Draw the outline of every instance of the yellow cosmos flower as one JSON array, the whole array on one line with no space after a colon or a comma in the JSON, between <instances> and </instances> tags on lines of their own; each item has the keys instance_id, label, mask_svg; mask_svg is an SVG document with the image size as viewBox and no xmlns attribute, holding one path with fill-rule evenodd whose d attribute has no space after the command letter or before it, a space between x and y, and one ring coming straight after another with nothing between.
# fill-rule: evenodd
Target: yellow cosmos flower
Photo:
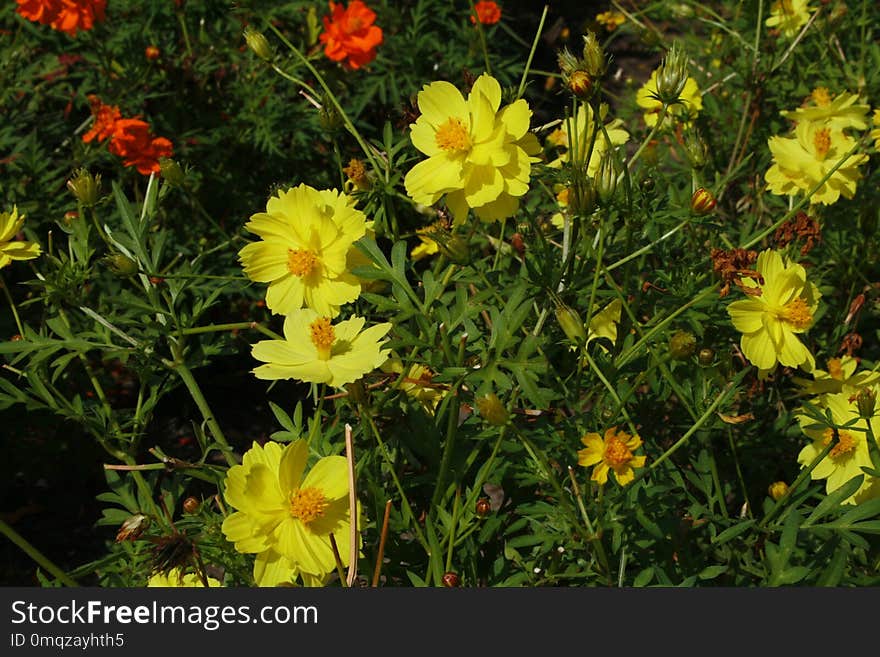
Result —
<instances>
[{"instance_id":1,"label":"yellow cosmos flower","mask_svg":"<svg viewBox=\"0 0 880 657\"><path fill-rule=\"evenodd\" d=\"M298 440L282 448L278 443L268 442L262 447L256 443L243 455L242 464L231 467L227 473L224 492L225 500L237 510L223 521L222 530L227 539L235 544L235 549L242 553L255 553L254 578L259 586L270 586L293 582L300 575L306 585L319 584L325 576L335 570L336 564L330 541L332 532L343 565L348 565L350 556L349 543L350 521L347 462L343 456L324 456L306 473L309 450L306 440Z\"/></svg>"},{"instance_id":2,"label":"yellow cosmos flower","mask_svg":"<svg viewBox=\"0 0 880 657\"><path fill-rule=\"evenodd\" d=\"M870 109L869 105L862 103L857 103L858 95L852 93L844 92L832 98L827 88L817 87L802 106L794 110L780 112L783 116L796 122L809 121L821 124L827 128L842 130L849 128L863 130L868 127L867 116Z\"/></svg>"},{"instance_id":3,"label":"yellow cosmos flower","mask_svg":"<svg viewBox=\"0 0 880 657\"><path fill-rule=\"evenodd\" d=\"M414 362L409 368L406 374L397 385L402 390L409 396L420 402L425 411L429 414L433 414L436 407L446 393L446 387L442 384L433 384L433 378L435 374L428 367ZM400 375L404 370L404 363L398 358L391 356L382 367L382 371L391 374Z\"/></svg>"},{"instance_id":4,"label":"yellow cosmos flower","mask_svg":"<svg viewBox=\"0 0 880 657\"><path fill-rule=\"evenodd\" d=\"M13 206L12 212L0 212L0 269L10 264L14 260L26 260L33 259L39 256L41 252L40 247L37 243L15 239L24 224L25 215L18 216L17 206Z\"/></svg>"},{"instance_id":5,"label":"yellow cosmos flower","mask_svg":"<svg viewBox=\"0 0 880 657\"><path fill-rule=\"evenodd\" d=\"M827 363L827 370L816 369L812 370L813 381L794 376L795 383L802 387L802 393L819 396L814 404L825 407L824 396L844 392L851 398L862 389L880 381L880 371L857 371L859 361L851 356L844 356L840 358L830 358Z\"/></svg>"},{"instance_id":6,"label":"yellow cosmos flower","mask_svg":"<svg viewBox=\"0 0 880 657\"><path fill-rule=\"evenodd\" d=\"M669 125L673 119L686 123L696 117L702 107L702 94L695 80L690 75L687 79L680 95L681 102L672 105L668 108L667 115L664 121L664 127ZM657 70L654 70L646 83L637 91L636 98L637 105L645 110L644 115L644 120L649 127L653 127L656 123L662 107L661 101L657 99Z\"/></svg>"},{"instance_id":7,"label":"yellow cosmos flower","mask_svg":"<svg viewBox=\"0 0 880 657\"><path fill-rule=\"evenodd\" d=\"M384 363L390 351L381 349L381 339L391 328L391 323L381 323L362 330L366 319L356 316L333 325L328 317L320 315L311 309L300 309L293 312L284 319L284 340L266 340L258 342L252 348L252 357L266 363L252 371L258 379L296 379L307 382L324 383L334 387L340 387L356 380Z\"/></svg>"},{"instance_id":8,"label":"yellow cosmos flower","mask_svg":"<svg viewBox=\"0 0 880 657\"><path fill-rule=\"evenodd\" d=\"M167 573L155 573L148 579L146 587L204 587L202 579L195 573L187 573L183 574L179 568L176 568ZM207 577L208 587L221 587L222 585L220 581L212 577Z\"/></svg>"},{"instance_id":9,"label":"yellow cosmos flower","mask_svg":"<svg viewBox=\"0 0 880 657\"><path fill-rule=\"evenodd\" d=\"M355 241L364 236L366 229L365 215L355 208L353 199L334 190L317 190L302 183L269 199L265 213L255 213L245 227L263 239L247 245L239 251L239 257L246 275L253 281L269 284L265 302L272 312L285 315L306 305L322 315L334 317L339 313L341 305L355 300L361 291L360 281L347 270L347 259Z\"/></svg>"},{"instance_id":10,"label":"yellow cosmos flower","mask_svg":"<svg viewBox=\"0 0 880 657\"><path fill-rule=\"evenodd\" d=\"M775 194L793 196L801 192L809 192L825 177L844 155L856 145L856 141L838 129L826 127L819 123L807 121L797 123L795 138L772 136L768 142L774 163L765 174L768 190ZM811 199L813 203L834 204L842 194L846 198L852 198L856 190L856 184L863 174L857 168L869 159L866 154L853 154L816 190Z\"/></svg>"},{"instance_id":11,"label":"yellow cosmos flower","mask_svg":"<svg viewBox=\"0 0 880 657\"><path fill-rule=\"evenodd\" d=\"M431 206L444 196L456 224L465 222L469 208L474 209L476 216L485 222L513 216L518 209L519 199L528 189L532 162L539 161L535 156L541 151L540 145L529 129L531 113L526 100L520 99L501 109L501 87L497 80L484 73L476 81L466 100L454 85L444 81L432 82L419 92L417 100L421 115L410 128L413 146L429 157L413 167L406 175L404 182L407 192L416 203Z\"/></svg>"},{"instance_id":12,"label":"yellow cosmos flower","mask_svg":"<svg viewBox=\"0 0 880 657\"><path fill-rule=\"evenodd\" d=\"M563 121L559 128L548 136L548 141L560 148L561 152L557 159L549 163L550 167L559 168L563 163L571 161L581 169L586 165L587 174L592 178L596 177L603 157L610 148L625 144L630 135L623 127L623 120L616 119L606 122L607 105L602 105L600 112L600 120L604 125L604 132L601 128L597 133L593 109L587 104L581 104L571 119ZM592 151L589 150L592 142ZM586 159L589 151L589 160Z\"/></svg>"},{"instance_id":13,"label":"yellow cosmos flower","mask_svg":"<svg viewBox=\"0 0 880 657\"><path fill-rule=\"evenodd\" d=\"M637 456L632 453L642 445L642 441L638 435L631 436L623 430L618 431L616 427L612 427L605 431L604 438L597 433L588 433L580 440L586 447L578 451L578 464L585 467L595 466L590 479L602 485L607 483L609 469L612 470L618 483L623 486L633 481L635 475L634 468L640 468L644 466L646 459L645 455Z\"/></svg>"},{"instance_id":14,"label":"yellow cosmos flower","mask_svg":"<svg viewBox=\"0 0 880 657\"><path fill-rule=\"evenodd\" d=\"M749 278L742 278L743 286L755 292L749 298L732 302L727 309L735 328L742 333L740 345L743 355L763 373L771 372L778 364L789 367L800 367L810 372L815 364L813 356L798 337L812 326L820 295L815 285L807 280L805 269L799 264L785 261L777 251L767 249L758 255L756 270L763 278L763 282Z\"/></svg>"},{"instance_id":15,"label":"yellow cosmos flower","mask_svg":"<svg viewBox=\"0 0 880 657\"><path fill-rule=\"evenodd\" d=\"M870 137L874 140L874 148L880 151L880 108L874 110L872 122L875 127L870 133Z\"/></svg>"},{"instance_id":16,"label":"yellow cosmos flower","mask_svg":"<svg viewBox=\"0 0 880 657\"><path fill-rule=\"evenodd\" d=\"M827 396L827 407L831 412L834 423L840 427L836 432L830 428L817 425L814 419L805 415L799 415L798 420L803 432L813 441L800 451L797 462L806 467L833 441L834 446L810 474L813 480L826 479L826 493L830 493L854 477L863 474L861 467L872 467L867 434L867 421L859 417L858 405L846 392ZM866 474L862 486L844 503L858 503L877 496L880 492L876 479ZM880 435L880 418L874 417L870 421L875 436ZM856 419L854 424L844 426ZM880 392L880 388L875 388L875 392Z\"/></svg>"},{"instance_id":17,"label":"yellow cosmos flower","mask_svg":"<svg viewBox=\"0 0 880 657\"><path fill-rule=\"evenodd\" d=\"M802 26L806 24L809 20L812 10L808 5L809 0L776 0L771 6L771 13L764 23L768 27L778 29L785 38L795 38Z\"/></svg>"}]
</instances>

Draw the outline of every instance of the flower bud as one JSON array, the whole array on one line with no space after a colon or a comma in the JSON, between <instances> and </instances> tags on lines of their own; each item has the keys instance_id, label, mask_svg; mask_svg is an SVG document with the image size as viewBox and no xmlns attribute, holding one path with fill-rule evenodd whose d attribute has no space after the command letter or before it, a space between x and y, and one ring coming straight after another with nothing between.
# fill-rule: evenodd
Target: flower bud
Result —
<instances>
[{"instance_id":1,"label":"flower bud","mask_svg":"<svg viewBox=\"0 0 880 657\"><path fill-rule=\"evenodd\" d=\"M672 358L679 360L687 360L693 355L696 349L696 338L692 333L682 330L677 330L671 337L669 341L669 352Z\"/></svg>"},{"instance_id":2,"label":"flower bud","mask_svg":"<svg viewBox=\"0 0 880 657\"><path fill-rule=\"evenodd\" d=\"M153 61L157 60L160 56L160 51L158 47L154 45L148 45L145 50L145 56L148 61Z\"/></svg>"},{"instance_id":3,"label":"flower bud","mask_svg":"<svg viewBox=\"0 0 880 657\"><path fill-rule=\"evenodd\" d=\"M569 187L567 196L568 208L572 215L584 217L592 214L595 208L596 195L594 187L591 180L584 171L584 175L578 175Z\"/></svg>"},{"instance_id":4,"label":"flower bud","mask_svg":"<svg viewBox=\"0 0 880 657\"><path fill-rule=\"evenodd\" d=\"M192 496L185 498L183 505L183 511L188 514L192 515L198 512L201 505L199 500Z\"/></svg>"},{"instance_id":5,"label":"flower bud","mask_svg":"<svg viewBox=\"0 0 880 657\"><path fill-rule=\"evenodd\" d=\"M476 398L475 403L481 417L489 424L493 426L502 426L506 424L509 417L509 413L501 401L495 393L490 393L480 397Z\"/></svg>"},{"instance_id":6,"label":"flower bud","mask_svg":"<svg viewBox=\"0 0 880 657\"><path fill-rule=\"evenodd\" d=\"M577 345L581 345L586 342L587 336L583 320L575 310L564 303L558 302L555 309L556 318L568 339Z\"/></svg>"},{"instance_id":7,"label":"flower bud","mask_svg":"<svg viewBox=\"0 0 880 657\"><path fill-rule=\"evenodd\" d=\"M332 101L329 97L325 96L322 100L319 112L319 124L322 129L331 136L340 130L344 124L343 120Z\"/></svg>"},{"instance_id":8,"label":"flower bud","mask_svg":"<svg viewBox=\"0 0 880 657\"><path fill-rule=\"evenodd\" d=\"M858 394L856 400L860 417L867 419L874 417L876 395L875 391L871 388L863 388Z\"/></svg>"},{"instance_id":9,"label":"flower bud","mask_svg":"<svg viewBox=\"0 0 880 657\"><path fill-rule=\"evenodd\" d=\"M272 50L265 36L260 32L248 26L244 31L244 37L249 48L259 57L265 61L270 61L273 56Z\"/></svg>"},{"instance_id":10,"label":"flower bud","mask_svg":"<svg viewBox=\"0 0 880 657\"><path fill-rule=\"evenodd\" d=\"M768 488L768 493L773 500L777 501L783 497L787 493L788 489L788 485L783 481L778 481L771 484Z\"/></svg>"},{"instance_id":11,"label":"flower bud","mask_svg":"<svg viewBox=\"0 0 880 657\"><path fill-rule=\"evenodd\" d=\"M567 85L570 91L576 96L581 99L587 99L591 94L593 87L593 81L590 75L584 70L577 69L567 78Z\"/></svg>"},{"instance_id":12,"label":"flower bud","mask_svg":"<svg viewBox=\"0 0 880 657\"><path fill-rule=\"evenodd\" d=\"M450 571L445 573L442 578L442 583L444 587L450 588L454 588L459 587L460 583L460 578L458 574Z\"/></svg>"},{"instance_id":13,"label":"flower bud","mask_svg":"<svg viewBox=\"0 0 880 657\"><path fill-rule=\"evenodd\" d=\"M596 180L596 188L599 199L603 204L607 205L614 195L617 185L618 174L616 162L613 153L609 151L605 153L601 161Z\"/></svg>"},{"instance_id":14,"label":"flower bud","mask_svg":"<svg viewBox=\"0 0 880 657\"><path fill-rule=\"evenodd\" d=\"M174 187L182 187L185 182L185 175L181 167L174 159L168 158L160 158L159 162L160 166L160 172L162 177L166 182Z\"/></svg>"},{"instance_id":15,"label":"flower bud","mask_svg":"<svg viewBox=\"0 0 880 657\"><path fill-rule=\"evenodd\" d=\"M479 498L475 505L475 511L476 515L480 517L484 517L488 515L491 511L491 503L489 499L485 498Z\"/></svg>"},{"instance_id":16,"label":"flower bud","mask_svg":"<svg viewBox=\"0 0 880 657\"><path fill-rule=\"evenodd\" d=\"M696 190L692 196L691 203L691 210L696 214L701 216L708 214L713 211L717 203L716 199L712 193L704 188L701 187Z\"/></svg>"},{"instance_id":17,"label":"flower bud","mask_svg":"<svg viewBox=\"0 0 880 657\"><path fill-rule=\"evenodd\" d=\"M66 184L68 188L78 201L81 204L85 207L93 207L97 202L99 198L101 185L101 178L100 173L94 176L84 168L80 168Z\"/></svg>"},{"instance_id":18,"label":"flower bud","mask_svg":"<svg viewBox=\"0 0 880 657\"><path fill-rule=\"evenodd\" d=\"M139 266L135 261L121 253L115 253L104 258L102 260L114 275L124 278L129 277L138 272Z\"/></svg>"},{"instance_id":19,"label":"flower bud","mask_svg":"<svg viewBox=\"0 0 880 657\"><path fill-rule=\"evenodd\" d=\"M657 72L656 80L658 100L667 105L678 102L688 77L688 69L687 56L675 42L668 52Z\"/></svg>"},{"instance_id":20,"label":"flower bud","mask_svg":"<svg viewBox=\"0 0 880 657\"><path fill-rule=\"evenodd\" d=\"M699 351L698 356L698 361L700 365L705 366L709 366L713 364L715 359L715 351L710 348L704 348Z\"/></svg>"},{"instance_id":21,"label":"flower bud","mask_svg":"<svg viewBox=\"0 0 880 657\"><path fill-rule=\"evenodd\" d=\"M695 130L690 130L685 137L685 151L691 166L696 169L700 169L704 167L708 160L708 147L699 132Z\"/></svg>"},{"instance_id":22,"label":"flower bud","mask_svg":"<svg viewBox=\"0 0 880 657\"><path fill-rule=\"evenodd\" d=\"M141 514L136 514L130 516L123 522L118 531L115 539L117 543L127 540L135 541L150 525L150 520L148 516Z\"/></svg>"}]
</instances>

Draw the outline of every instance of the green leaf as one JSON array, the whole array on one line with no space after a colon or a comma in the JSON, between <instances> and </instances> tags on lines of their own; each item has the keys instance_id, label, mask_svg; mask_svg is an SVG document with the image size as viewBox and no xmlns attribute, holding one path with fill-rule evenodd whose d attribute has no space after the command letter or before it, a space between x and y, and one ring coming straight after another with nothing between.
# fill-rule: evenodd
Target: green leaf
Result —
<instances>
[{"instance_id":1,"label":"green leaf","mask_svg":"<svg viewBox=\"0 0 880 657\"><path fill-rule=\"evenodd\" d=\"M818 520L831 512L840 508L842 501L848 498L856 492L861 486L865 476L860 474L853 478L831 493L826 496L816 507L804 523L804 527L810 526Z\"/></svg>"},{"instance_id":2,"label":"green leaf","mask_svg":"<svg viewBox=\"0 0 880 657\"><path fill-rule=\"evenodd\" d=\"M756 520L752 519L742 521L724 530L711 540L712 544L717 545L721 545L739 536L747 531L756 524Z\"/></svg>"}]
</instances>

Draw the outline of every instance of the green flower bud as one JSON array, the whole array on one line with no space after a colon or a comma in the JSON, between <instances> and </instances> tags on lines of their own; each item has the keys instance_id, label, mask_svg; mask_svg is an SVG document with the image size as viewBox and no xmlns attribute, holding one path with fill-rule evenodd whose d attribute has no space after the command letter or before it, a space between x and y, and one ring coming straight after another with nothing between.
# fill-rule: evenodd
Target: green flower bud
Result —
<instances>
[{"instance_id":1,"label":"green flower bud","mask_svg":"<svg viewBox=\"0 0 880 657\"><path fill-rule=\"evenodd\" d=\"M715 359L715 351L710 348L704 348L699 351L698 357L698 361L700 365L705 366L709 366L713 364Z\"/></svg>"},{"instance_id":2,"label":"green flower bud","mask_svg":"<svg viewBox=\"0 0 880 657\"><path fill-rule=\"evenodd\" d=\"M587 336L583 320L575 310L569 306L561 302L557 302L555 310L556 317L563 331L570 341L580 346L586 342Z\"/></svg>"},{"instance_id":3,"label":"green flower bud","mask_svg":"<svg viewBox=\"0 0 880 657\"><path fill-rule=\"evenodd\" d=\"M260 32L249 26L245 28L243 35L249 48L259 57L265 61L270 61L273 56L272 50L265 36Z\"/></svg>"},{"instance_id":4,"label":"green flower bud","mask_svg":"<svg viewBox=\"0 0 880 657\"><path fill-rule=\"evenodd\" d=\"M708 160L708 147L697 130L689 130L685 137L685 150L689 161L692 167L696 169L700 169L704 167Z\"/></svg>"},{"instance_id":5,"label":"green flower bud","mask_svg":"<svg viewBox=\"0 0 880 657\"><path fill-rule=\"evenodd\" d=\"M120 253L115 253L104 258L103 261L110 270L116 275L125 278L133 275L138 272L139 268L138 264L130 258Z\"/></svg>"},{"instance_id":6,"label":"green flower bud","mask_svg":"<svg viewBox=\"0 0 880 657\"><path fill-rule=\"evenodd\" d=\"M78 201L85 207L93 207L99 199L101 184L101 178L100 173L94 176L87 170L81 167L66 184L68 188Z\"/></svg>"},{"instance_id":7,"label":"green flower bud","mask_svg":"<svg viewBox=\"0 0 880 657\"><path fill-rule=\"evenodd\" d=\"M656 78L658 99L665 104L673 104L678 102L688 77L688 69L687 56L675 42L668 52L662 64L658 69Z\"/></svg>"},{"instance_id":8,"label":"green flower bud","mask_svg":"<svg viewBox=\"0 0 880 657\"><path fill-rule=\"evenodd\" d=\"M602 203L607 205L613 197L616 190L618 177L617 165L613 153L607 152L603 157L601 161L596 180L596 187L599 199Z\"/></svg>"},{"instance_id":9,"label":"green flower bud","mask_svg":"<svg viewBox=\"0 0 880 657\"><path fill-rule=\"evenodd\" d=\"M509 418L509 413L495 393L490 393L474 400L481 417L489 424L493 426L502 426L506 424Z\"/></svg>"},{"instance_id":10,"label":"green flower bud","mask_svg":"<svg viewBox=\"0 0 880 657\"><path fill-rule=\"evenodd\" d=\"M871 388L864 388L857 394L857 407L861 418L869 419L874 416L876 396L875 391Z\"/></svg>"},{"instance_id":11,"label":"green flower bud","mask_svg":"<svg viewBox=\"0 0 880 657\"><path fill-rule=\"evenodd\" d=\"M669 352L672 357L677 360L687 360L695 353L696 347L696 338L692 333L683 330L679 330L672 335L669 341Z\"/></svg>"},{"instance_id":12,"label":"green flower bud","mask_svg":"<svg viewBox=\"0 0 880 657\"><path fill-rule=\"evenodd\" d=\"M182 187L185 182L185 175L181 167L175 160L168 158L160 158L159 162L160 166L160 172L162 177L166 182L174 187Z\"/></svg>"}]
</instances>

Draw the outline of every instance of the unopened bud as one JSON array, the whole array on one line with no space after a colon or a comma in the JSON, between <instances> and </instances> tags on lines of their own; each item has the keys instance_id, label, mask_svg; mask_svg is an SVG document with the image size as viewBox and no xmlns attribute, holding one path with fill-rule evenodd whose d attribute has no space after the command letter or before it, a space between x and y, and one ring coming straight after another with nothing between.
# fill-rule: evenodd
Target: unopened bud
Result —
<instances>
[{"instance_id":1,"label":"unopened bud","mask_svg":"<svg viewBox=\"0 0 880 657\"><path fill-rule=\"evenodd\" d=\"M698 361L700 365L705 366L709 366L713 364L715 359L715 351L710 348L704 348L699 351L698 356Z\"/></svg>"},{"instance_id":2,"label":"unopened bud","mask_svg":"<svg viewBox=\"0 0 880 657\"><path fill-rule=\"evenodd\" d=\"M670 337L669 344L669 352L671 357L677 360L687 360L695 353L696 347L696 338L692 333L683 330L679 330Z\"/></svg>"},{"instance_id":3,"label":"unopened bud","mask_svg":"<svg viewBox=\"0 0 880 657\"><path fill-rule=\"evenodd\" d=\"M715 196L709 191L701 187L696 190L692 196L691 203L691 210L698 215L706 215L713 211L717 203Z\"/></svg>"},{"instance_id":4,"label":"unopened bud","mask_svg":"<svg viewBox=\"0 0 880 657\"><path fill-rule=\"evenodd\" d=\"M159 163L161 176L166 182L174 187L182 187L185 182L185 176L184 172L178 163L174 159L168 158L160 158Z\"/></svg>"},{"instance_id":5,"label":"unopened bud","mask_svg":"<svg viewBox=\"0 0 880 657\"><path fill-rule=\"evenodd\" d=\"M460 578L458 574L454 572L446 572L442 578L442 583L444 587L451 588L457 588L460 584Z\"/></svg>"},{"instance_id":6,"label":"unopened bud","mask_svg":"<svg viewBox=\"0 0 880 657\"><path fill-rule=\"evenodd\" d=\"M87 170L81 167L66 184L68 188L78 201L85 207L93 207L97 202L100 196L101 180L100 174L93 175Z\"/></svg>"},{"instance_id":7,"label":"unopened bud","mask_svg":"<svg viewBox=\"0 0 880 657\"><path fill-rule=\"evenodd\" d=\"M152 61L157 60L160 56L160 51L158 47L154 45L148 45L145 50L145 56L147 60Z\"/></svg>"},{"instance_id":8,"label":"unopened bud","mask_svg":"<svg viewBox=\"0 0 880 657\"><path fill-rule=\"evenodd\" d=\"M876 392L871 388L863 388L858 394L856 400L860 417L867 419L872 418L874 415L876 398Z\"/></svg>"},{"instance_id":9,"label":"unopened bud","mask_svg":"<svg viewBox=\"0 0 880 657\"><path fill-rule=\"evenodd\" d=\"M581 345L586 342L587 336L583 320L575 310L566 304L560 302L556 304L555 312L557 320L569 340L577 345Z\"/></svg>"},{"instance_id":10,"label":"unopened bud","mask_svg":"<svg viewBox=\"0 0 880 657\"><path fill-rule=\"evenodd\" d=\"M658 99L663 103L669 105L679 102L681 94L688 78L687 61L687 56L675 42L668 52L663 62L658 69L656 79Z\"/></svg>"},{"instance_id":11,"label":"unopened bud","mask_svg":"<svg viewBox=\"0 0 880 657\"><path fill-rule=\"evenodd\" d=\"M699 132L695 130L690 130L685 137L685 150L689 161L692 167L696 169L700 169L704 167L708 160L708 147Z\"/></svg>"},{"instance_id":12,"label":"unopened bud","mask_svg":"<svg viewBox=\"0 0 880 657\"><path fill-rule=\"evenodd\" d=\"M605 153L601 161L596 180L596 190L599 198L602 203L607 205L614 195L617 187L618 174L617 165L613 153L609 151Z\"/></svg>"},{"instance_id":13,"label":"unopened bud","mask_svg":"<svg viewBox=\"0 0 880 657\"><path fill-rule=\"evenodd\" d=\"M783 497L787 493L789 486L783 481L778 481L771 484L768 488L768 493L773 500L777 501Z\"/></svg>"},{"instance_id":14,"label":"unopened bud","mask_svg":"<svg viewBox=\"0 0 880 657\"><path fill-rule=\"evenodd\" d=\"M192 515L198 512L201 505L199 500L195 497L191 496L185 499L183 503L183 511L188 514Z\"/></svg>"},{"instance_id":15,"label":"unopened bud","mask_svg":"<svg viewBox=\"0 0 880 657\"><path fill-rule=\"evenodd\" d=\"M585 99L589 97L593 88L593 82L592 78L586 71L578 69L574 71L568 78L567 85L570 91L576 96L581 99Z\"/></svg>"},{"instance_id":16,"label":"unopened bud","mask_svg":"<svg viewBox=\"0 0 880 657\"><path fill-rule=\"evenodd\" d=\"M102 260L113 274L124 278L129 277L138 272L139 268L138 264L126 255L118 253L107 256Z\"/></svg>"},{"instance_id":17,"label":"unopened bud","mask_svg":"<svg viewBox=\"0 0 880 657\"><path fill-rule=\"evenodd\" d=\"M265 61L270 61L273 56L272 50L265 36L260 32L248 26L244 31L244 37L249 48L259 57Z\"/></svg>"},{"instance_id":18,"label":"unopened bud","mask_svg":"<svg viewBox=\"0 0 880 657\"><path fill-rule=\"evenodd\" d=\"M484 517L488 515L491 511L491 503L489 499L485 498L481 498L476 501L475 507L475 511L476 515L480 517Z\"/></svg>"},{"instance_id":19,"label":"unopened bud","mask_svg":"<svg viewBox=\"0 0 880 657\"><path fill-rule=\"evenodd\" d=\"M322 101L319 111L319 119L320 127L330 136L339 131L343 125L343 120L330 98L325 96Z\"/></svg>"},{"instance_id":20,"label":"unopened bud","mask_svg":"<svg viewBox=\"0 0 880 657\"><path fill-rule=\"evenodd\" d=\"M509 413L495 393L490 393L478 398L475 401L479 414L487 423L493 426L502 426L506 424L509 417Z\"/></svg>"},{"instance_id":21,"label":"unopened bud","mask_svg":"<svg viewBox=\"0 0 880 657\"><path fill-rule=\"evenodd\" d=\"M594 78L599 78L604 74L606 67L606 59L601 45L596 36L592 31L588 31L583 37L584 44L583 53L583 61L584 67L588 74Z\"/></svg>"},{"instance_id":22,"label":"unopened bud","mask_svg":"<svg viewBox=\"0 0 880 657\"><path fill-rule=\"evenodd\" d=\"M568 189L567 199L569 212L574 216L586 217L592 214L595 208L596 202L596 193L592 182L584 170L583 175L578 175L576 179L572 182Z\"/></svg>"}]
</instances>

